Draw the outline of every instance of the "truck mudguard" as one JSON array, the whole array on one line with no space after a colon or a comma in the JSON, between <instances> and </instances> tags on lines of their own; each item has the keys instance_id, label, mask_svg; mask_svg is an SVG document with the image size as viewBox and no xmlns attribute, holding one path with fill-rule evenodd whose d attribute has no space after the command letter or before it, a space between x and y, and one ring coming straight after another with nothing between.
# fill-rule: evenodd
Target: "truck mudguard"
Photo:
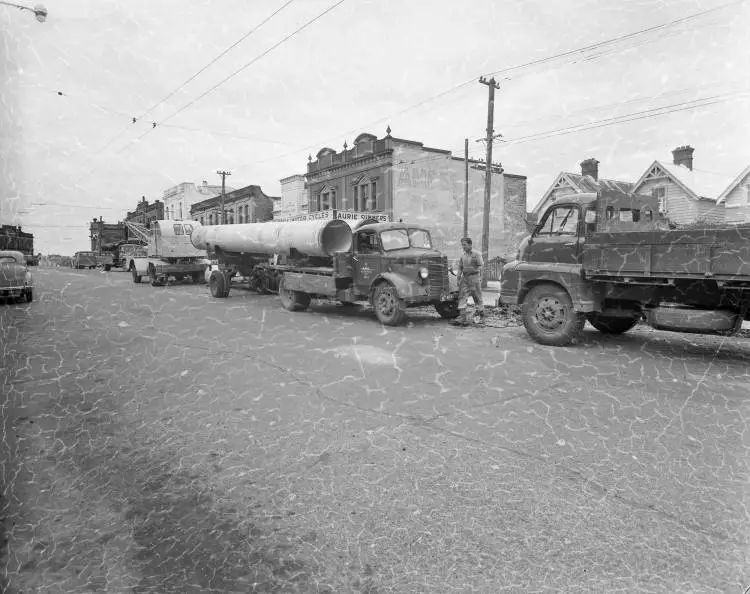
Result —
<instances>
[{"instance_id":1,"label":"truck mudguard","mask_svg":"<svg viewBox=\"0 0 750 594\"><path fill-rule=\"evenodd\" d=\"M582 269L580 265L566 265L556 264L543 270L531 263L519 262L515 270L520 288L518 301L521 303L532 286L546 282L558 284L568 292L570 296L576 311L585 312L595 311L598 303L592 283L584 281L582 275Z\"/></svg>"},{"instance_id":2,"label":"truck mudguard","mask_svg":"<svg viewBox=\"0 0 750 594\"><path fill-rule=\"evenodd\" d=\"M404 299L409 299L415 297L428 295L428 290L427 286L423 286L416 282L416 280L412 281L407 280L401 275L390 272L384 272L375 277L371 284L371 294L375 286L380 282L384 280L390 282L396 288L399 298Z\"/></svg>"}]
</instances>

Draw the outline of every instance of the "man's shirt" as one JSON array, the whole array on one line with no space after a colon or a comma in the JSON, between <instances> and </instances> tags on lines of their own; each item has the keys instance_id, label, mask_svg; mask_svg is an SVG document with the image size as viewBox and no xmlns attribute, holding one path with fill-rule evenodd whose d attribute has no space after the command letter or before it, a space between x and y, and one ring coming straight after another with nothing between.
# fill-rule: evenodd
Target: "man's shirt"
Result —
<instances>
[{"instance_id":1,"label":"man's shirt","mask_svg":"<svg viewBox=\"0 0 750 594\"><path fill-rule=\"evenodd\" d=\"M468 253L464 252L459 261L459 270L465 275L469 275L480 272L483 266L483 260L481 254L473 250Z\"/></svg>"}]
</instances>

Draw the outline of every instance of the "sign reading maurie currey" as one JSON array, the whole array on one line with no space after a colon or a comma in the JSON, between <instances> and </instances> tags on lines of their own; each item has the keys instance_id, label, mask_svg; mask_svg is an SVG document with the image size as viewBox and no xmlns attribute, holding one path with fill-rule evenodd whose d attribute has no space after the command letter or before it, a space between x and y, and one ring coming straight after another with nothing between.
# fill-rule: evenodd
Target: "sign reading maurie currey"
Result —
<instances>
[{"instance_id":1,"label":"sign reading maurie currey","mask_svg":"<svg viewBox=\"0 0 750 594\"><path fill-rule=\"evenodd\" d=\"M300 221L309 220L332 220L336 219L343 220L352 226L356 226L359 222L372 219L378 222L391 222L390 215L383 213L360 211L329 209L330 210L317 211L288 217L274 218L274 222Z\"/></svg>"}]
</instances>

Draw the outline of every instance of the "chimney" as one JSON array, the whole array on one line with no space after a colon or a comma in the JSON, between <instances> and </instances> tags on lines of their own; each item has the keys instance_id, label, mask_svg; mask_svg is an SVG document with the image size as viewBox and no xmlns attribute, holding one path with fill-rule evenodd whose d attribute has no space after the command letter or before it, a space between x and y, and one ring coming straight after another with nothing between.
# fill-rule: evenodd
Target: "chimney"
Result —
<instances>
[{"instance_id":1,"label":"chimney","mask_svg":"<svg viewBox=\"0 0 750 594\"><path fill-rule=\"evenodd\" d=\"M694 148L688 145L678 147L672 151L673 157L673 163L676 165L683 165L692 171L693 167L693 156Z\"/></svg>"},{"instance_id":2,"label":"chimney","mask_svg":"<svg viewBox=\"0 0 750 594\"><path fill-rule=\"evenodd\" d=\"M581 174L585 176L591 176L594 180L598 180L598 167L599 161L594 158L589 159L585 160L580 163L581 169Z\"/></svg>"}]
</instances>

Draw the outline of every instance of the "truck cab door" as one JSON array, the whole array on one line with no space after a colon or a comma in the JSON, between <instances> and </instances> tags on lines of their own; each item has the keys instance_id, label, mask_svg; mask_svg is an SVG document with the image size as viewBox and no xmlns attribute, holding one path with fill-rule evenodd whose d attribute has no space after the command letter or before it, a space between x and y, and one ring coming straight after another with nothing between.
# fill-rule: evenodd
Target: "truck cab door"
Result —
<instances>
[{"instance_id":1,"label":"truck cab door","mask_svg":"<svg viewBox=\"0 0 750 594\"><path fill-rule=\"evenodd\" d=\"M575 264L580 262L580 256L582 240L580 214L580 206L576 204L562 204L549 208L544 217L532 236L527 251L528 261L533 262L560 264Z\"/></svg>"},{"instance_id":2,"label":"truck cab door","mask_svg":"<svg viewBox=\"0 0 750 594\"><path fill-rule=\"evenodd\" d=\"M357 293L364 295L368 293L372 280L382 271L384 256L378 233L373 230L362 229L356 232L353 238L353 249L352 262L353 284Z\"/></svg>"}]
</instances>

